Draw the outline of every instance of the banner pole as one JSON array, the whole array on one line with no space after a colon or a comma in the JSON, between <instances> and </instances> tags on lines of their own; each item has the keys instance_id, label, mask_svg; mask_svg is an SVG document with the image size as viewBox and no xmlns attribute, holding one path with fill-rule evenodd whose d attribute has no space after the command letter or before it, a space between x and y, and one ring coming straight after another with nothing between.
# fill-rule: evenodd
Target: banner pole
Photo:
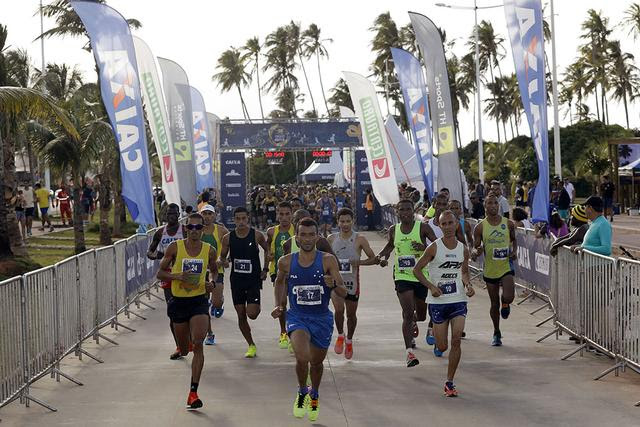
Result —
<instances>
[{"instance_id":1,"label":"banner pole","mask_svg":"<svg viewBox=\"0 0 640 427\"><path fill-rule=\"evenodd\" d=\"M551 20L550 24L551 28L552 63L552 82L553 102L554 124L554 164L555 174L562 180L561 149L560 141L559 118L558 98L557 77L557 73L556 50L554 1L550 0L550 4Z\"/></svg>"},{"instance_id":2,"label":"banner pole","mask_svg":"<svg viewBox=\"0 0 640 427\"><path fill-rule=\"evenodd\" d=\"M484 154L482 132L482 107L480 89L481 91L479 59L479 45L478 22L477 17L478 13L477 0L474 0L474 8L475 28L474 32L475 42L475 62L476 84L476 92L477 124L478 146L479 172L479 180L482 185L484 185Z\"/></svg>"}]
</instances>

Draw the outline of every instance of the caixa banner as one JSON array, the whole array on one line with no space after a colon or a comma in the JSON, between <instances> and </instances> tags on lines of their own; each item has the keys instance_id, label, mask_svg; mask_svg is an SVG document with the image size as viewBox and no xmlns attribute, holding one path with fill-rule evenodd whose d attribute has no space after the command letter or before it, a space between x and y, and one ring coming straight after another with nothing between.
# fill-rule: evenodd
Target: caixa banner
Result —
<instances>
[{"instance_id":1,"label":"caixa banner","mask_svg":"<svg viewBox=\"0 0 640 427\"><path fill-rule=\"evenodd\" d=\"M362 145L360 127L358 121L331 120L322 122L289 122L267 123L240 123L220 122L220 150L231 149L314 149L334 147L354 147Z\"/></svg>"},{"instance_id":2,"label":"caixa banner","mask_svg":"<svg viewBox=\"0 0 640 427\"><path fill-rule=\"evenodd\" d=\"M233 210L237 207L242 206L246 206L246 189L245 158L243 152L220 152L221 178L221 192L222 202L224 206L222 214L222 220L226 227L230 229L234 228L233 217Z\"/></svg>"}]
</instances>

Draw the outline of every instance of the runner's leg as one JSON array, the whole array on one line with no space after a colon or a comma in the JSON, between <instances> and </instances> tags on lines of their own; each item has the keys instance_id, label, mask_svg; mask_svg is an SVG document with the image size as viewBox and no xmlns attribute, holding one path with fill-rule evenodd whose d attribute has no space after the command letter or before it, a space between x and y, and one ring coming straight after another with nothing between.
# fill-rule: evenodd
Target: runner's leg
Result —
<instances>
[{"instance_id":1,"label":"runner's leg","mask_svg":"<svg viewBox=\"0 0 640 427\"><path fill-rule=\"evenodd\" d=\"M334 291L331 296L332 301L334 306L334 311L335 323L337 331L339 335L344 335L344 326L345 306L345 302L344 298L339 297Z\"/></svg>"},{"instance_id":2,"label":"runner's leg","mask_svg":"<svg viewBox=\"0 0 640 427\"><path fill-rule=\"evenodd\" d=\"M249 345L255 345L252 338L251 329L248 322L247 317L247 305L244 304L240 305L233 305L237 313L238 319L238 325L241 332L243 336Z\"/></svg>"},{"instance_id":3,"label":"runner's leg","mask_svg":"<svg viewBox=\"0 0 640 427\"><path fill-rule=\"evenodd\" d=\"M313 390L317 392L319 388L323 372L323 362L325 358L327 353L327 349L322 349L317 347L310 343L309 345L310 351L310 372L312 387Z\"/></svg>"},{"instance_id":4,"label":"runner's leg","mask_svg":"<svg viewBox=\"0 0 640 427\"><path fill-rule=\"evenodd\" d=\"M357 318L356 314L358 306L358 301L346 300L345 305L346 305L347 323L347 339L350 340L352 339L357 325Z\"/></svg>"},{"instance_id":5,"label":"runner's leg","mask_svg":"<svg viewBox=\"0 0 640 427\"><path fill-rule=\"evenodd\" d=\"M447 380L453 382L454 377L461 357L461 347L462 331L463 333L466 318L463 316L458 316L450 320L451 328L451 349L449 356ZM446 335L448 331L445 330Z\"/></svg>"},{"instance_id":6,"label":"runner's leg","mask_svg":"<svg viewBox=\"0 0 640 427\"><path fill-rule=\"evenodd\" d=\"M294 331L290 334L290 338L296 359L296 371L299 387L302 388L306 387L309 373L309 362L311 361L310 336L306 331L300 329Z\"/></svg>"},{"instance_id":7,"label":"runner's leg","mask_svg":"<svg viewBox=\"0 0 640 427\"><path fill-rule=\"evenodd\" d=\"M513 302L515 294L515 290L514 275L508 274L501 279L502 290L502 294L501 299L502 304L510 304Z\"/></svg>"},{"instance_id":8,"label":"runner's leg","mask_svg":"<svg viewBox=\"0 0 640 427\"><path fill-rule=\"evenodd\" d=\"M413 290L407 290L401 293L397 292L398 299L400 303L402 310L403 323L402 324L402 331L406 349L412 348L415 302L414 294Z\"/></svg>"},{"instance_id":9,"label":"runner's leg","mask_svg":"<svg viewBox=\"0 0 640 427\"><path fill-rule=\"evenodd\" d=\"M491 305L490 308L490 316L494 327L494 331L499 331L500 313L499 315L500 307L500 292L499 285L496 284L486 283L487 287L487 291L490 298Z\"/></svg>"},{"instance_id":10,"label":"runner's leg","mask_svg":"<svg viewBox=\"0 0 640 427\"><path fill-rule=\"evenodd\" d=\"M173 325L175 336L181 355L184 356L188 355L189 350L190 336L190 326L188 321L177 323L174 322Z\"/></svg>"},{"instance_id":11,"label":"runner's leg","mask_svg":"<svg viewBox=\"0 0 640 427\"><path fill-rule=\"evenodd\" d=\"M191 318L188 324L191 331L191 337L193 345L192 374L192 383L199 383L200 378L204 363L203 342L205 338L207 330L208 319L207 315L202 314L191 317Z\"/></svg>"}]
</instances>

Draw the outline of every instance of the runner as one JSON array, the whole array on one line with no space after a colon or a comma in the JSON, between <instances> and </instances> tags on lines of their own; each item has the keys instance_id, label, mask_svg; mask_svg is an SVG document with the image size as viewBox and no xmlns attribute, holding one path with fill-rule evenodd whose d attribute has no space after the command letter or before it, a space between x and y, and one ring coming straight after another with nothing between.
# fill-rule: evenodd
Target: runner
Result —
<instances>
[{"instance_id":1,"label":"runner","mask_svg":"<svg viewBox=\"0 0 640 427\"><path fill-rule=\"evenodd\" d=\"M207 293L212 291L214 286L212 282L206 282L206 273L208 269L211 279L215 280L217 274L216 263L216 251L208 244L201 241L202 230L204 226L203 218L200 214L194 213L189 216L187 225L188 235L187 239L175 241L170 244L161 262L157 278L162 281L171 281L171 287L172 297L168 305L168 312L173 323L175 333L182 357L187 355L190 340L193 345L193 352L192 369L190 390L187 401L187 409L196 409L202 407L203 403L198 396L197 391L204 362L203 341L207 332L208 312L208 304ZM166 270L171 268L170 272Z\"/></svg>"},{"instance_id":2,"label":"runner","mask_svg":"<svg viewBox=\"0 0 640 427\"><path fill-rule=\"evenodd\" d=\"M300 252L283 256L279 259L275 291L275 300L279 303L271 313L273 318L279 318L287 308L287 298L290 305L286 315L287 321L287 330L296 356L296 371L299 388L293 405L293 415L300 419L307 413L311 422L317 420L319 413L319 388L323 371L323 362L330 344L333 328L333 316L328 306L332 291L342 298L347 295L336 259L331 255L318 251L316 247L319 234L317 223L309 218L304 218L299 223L296 230L296 237L300 245ZM311 387L307 387L307 378L310 372Z\"/></svg>"},{"instance_id":3,"label":"runner","mask_svg":"<svg viewBox=\"0 0 640 427\"><path fill-rule=\"evenodd\" d=\"M320 232L326 238L331 231L333 223L334 216L336 209L335 203L328 195L327 190L322 190L321 196L317 201L315 205L317 211L319 216Z\"/></svg>"},{"instance_id":4,"label":"runner","mask_svg":"<svg viewBox=\"0 0 640 427\"><path fill-rule=\"evenodd\" d=\"M204 225L202 241L210 244L217 252L220 251L222 238L229 232L223 225L215 223L216 215L215 209L211 204L202 205L201 214L204 219ZM220 318L224 312L224 269L218 265L218 273L214 290L209 296L210 306L210 320L205 345L215 345L215 335L212 330L211 325L211 317Z\"/></svg>"},{"instance_id":5,"label":"runner","mask_svg":"<svg viewBox=\"0 0 640 427\"><path fill-rule=\"evenodd\" d=\"M288 202L282 202L278 204L277 212L278 225L271 227L267 230L267 245L269 248L269 272L271 280L275 287L275 282L277 275L277 265L278 261L284 254L284 243L295 234L294 228L291 222L292 216L292 205ZM290 347L289 339L286 330L286 320L284 311L279 320L280 326L279 348L286 349Z\"/></svg>"},{"instance_id":6,"label":"runner","mask_svg":"<svg viewBox=\"0 0 640 427\"><path fill-rule=\"evenodd\" d=\"M475 292L471 284L468 265L469 257L469 249L456 238L456 231L459 227L457 218L452 211L444 211L439 218L441 227L444 233L444 237L438 239L427 248L414 267L413 272L420 282L430 290L427 299L430 316L434 324L434 332L438 349L444 353L448 347L448 330L451 325L451 349L448 362L447 379L444 386L444 392L447 397L456 397L458 394L453 381L461 356L461 342L467 311L467 297L473 296ZM425 267L428 267L429 279L423 272Z\"/></svg>"},{"instance_id":7,"label":"runner","mask_svg":"<svg viewBox=\"0 0 640 427\"><path fill-rule=\"evenodd\" d=\"M490 193L485 199L485 208L487 217L478 223L474 230L474 249L471 254L471 259L474 260L480 255L482 246L484 255L484 262L483 273L491 303L490 314L494 328L492 346L501 346L503 341L499 326L500 318L507 319L510 313L510 305L513 301L515 288L514 279L514 272L511 262L517 259L517 244L514 225L512 221L500 215L498 199L494 193ZM500 287L502 287L502 296L500 296Z\"/></svg>"},{"instance_id":8,"label":"runner","mask_svg":"<svg viewBox=\"0 0 640 427\"><path fill-rule=\"evenodd\" d=\"M344 348L345 359L351 359L353 355L353 346L352 341L357 322L356 314L360 292L359 266L376 265L379 261L370 247L369 243L364 235L354 232L353 228L354 212L348 208L341 208L337 214L340 232L329 235L328 240L339 261L340 272L347 290L347 294L345 298L340 297L335 294L331 296L334 307L336 328L338 332L338 337L334 349L337 354L342 354ZM344 325L345 305L347 316L347 336L345 341L344 332ZM360 260L362 250L367 255L367 260Z\"/></svg>"},{"instance_id":9,"label":"runner","mask_svg":"<svg viewBox=\"0 0 640 427\"><path fill-rule=\"evenodd\" d=\"M147 255L149 259L155 260L163 258L170 244L175 241L182 240L186 234L183 227L179 222L179 206L174 203L167 206L166 217L167 224L155 232L148 250ZM161 282L161 284L167 305L167 316L170 317L170 329L176 345L176 351L170 355L170 360L176 360L182 357L180 351L173 324L169 311L169 305L172 297L171 290L171 280ZM169 267L166 271L170 271Z\"/></svg>"},{"instance_id":10,"label":"runner","mask_svg":"<svg viewBox=\"0 0 640 427\"><path fill-rule=\"evenodd\" d=\"M448 209L453 212L459 222L459 226L456 232L458 239L460 239L460 232L462 235L462 240L459 240L469 247L473 247L473 234L471 226L469 222L466 222L460 201L456 200L452 200L449 202Z\"/></svg>"},{"instance_id":11,"label":"runner","mask_svg":"<svg viewBox=\"0 0 640 427\"><path fill-rule=\"evenodd\" d=\"M436 236L430 226L415 219L414 205L412 201L404 199L397 204L397 212L400 223L391 226L388 233L388 242L377 256L381 267L385 267L391 252L395 250L396 257L393 274L396 292L401 306L403 319L402 330L407 354L406 359L407 367L416 366L419 362L413 351L415 347L415 338L419 333L416 321L426 321L427 307L425 300L427 296L427 288L421 285L413 272L417 259L423 252L429 243L436 240Z\"/></svg>"},{"instance_id":12,"label":"runner","mask_svg":"<svg viewBox=\"0 0 640 427\"><path fill-rule=\"evenodd\" d=\"M269 251L264 235L249 225L249 213L245 207L236 207L233 212L235 229L223 237L220 261L220 265L226 268L230 265L226 255L229 255L232 266L230 276L231 290L234 307L237 313L239 328L248 344L248 348L245 354L245 358L254 358L257 354L257 348L253 340L248 319L256 320L260 312L260 305L262 282L266 277L269 268L261 270L261 265L258 246L262 247L267 260Z\"/></svg>"},{"instance_id":13,"label":"runner","mask_svg":"<svg viewBox=\"0 0 640 427\"><path fill-rule=\"evenodd\" d=\"M276 207L278 202L274 194L273 190L268 190L267 195L262 204L263 210L266 214L266 220L267 226L270 226L276 223Z\"/></svg>"}]
</instances>

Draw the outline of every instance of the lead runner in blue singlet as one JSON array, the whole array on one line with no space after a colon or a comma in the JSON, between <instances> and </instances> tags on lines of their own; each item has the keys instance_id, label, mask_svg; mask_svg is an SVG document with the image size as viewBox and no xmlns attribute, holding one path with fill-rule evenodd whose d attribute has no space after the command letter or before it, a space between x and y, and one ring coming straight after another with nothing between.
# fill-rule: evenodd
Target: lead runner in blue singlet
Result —
<instances>
[{"instance_id":1,"label":"lead runner in blue singlet","mask_svg":"<svg viewBox=\"0 0 640 427\"><path fill-rule=\"evenodd\" d=\"M316 250L316 244L319 237L317 222L307 217L298 223L296 229L296 237L299 247L299 252L286 255L279 259L275 293L275 299L278 304L271 313L273 318L279 318L286 309L288 300L290 307L286 313L287 329L296 359L296 371L299 387L294 403L293 412L295 417L302 418L308 413L310 422L317 420L319 411L318 391L323 371L323 362L330 344L333 330L333 314L328 307L332 291L343 299L347 294L336 258L332 255ZM310 370L311 388L307 386L307 377Z\"/></svg>"}]
</instances>

